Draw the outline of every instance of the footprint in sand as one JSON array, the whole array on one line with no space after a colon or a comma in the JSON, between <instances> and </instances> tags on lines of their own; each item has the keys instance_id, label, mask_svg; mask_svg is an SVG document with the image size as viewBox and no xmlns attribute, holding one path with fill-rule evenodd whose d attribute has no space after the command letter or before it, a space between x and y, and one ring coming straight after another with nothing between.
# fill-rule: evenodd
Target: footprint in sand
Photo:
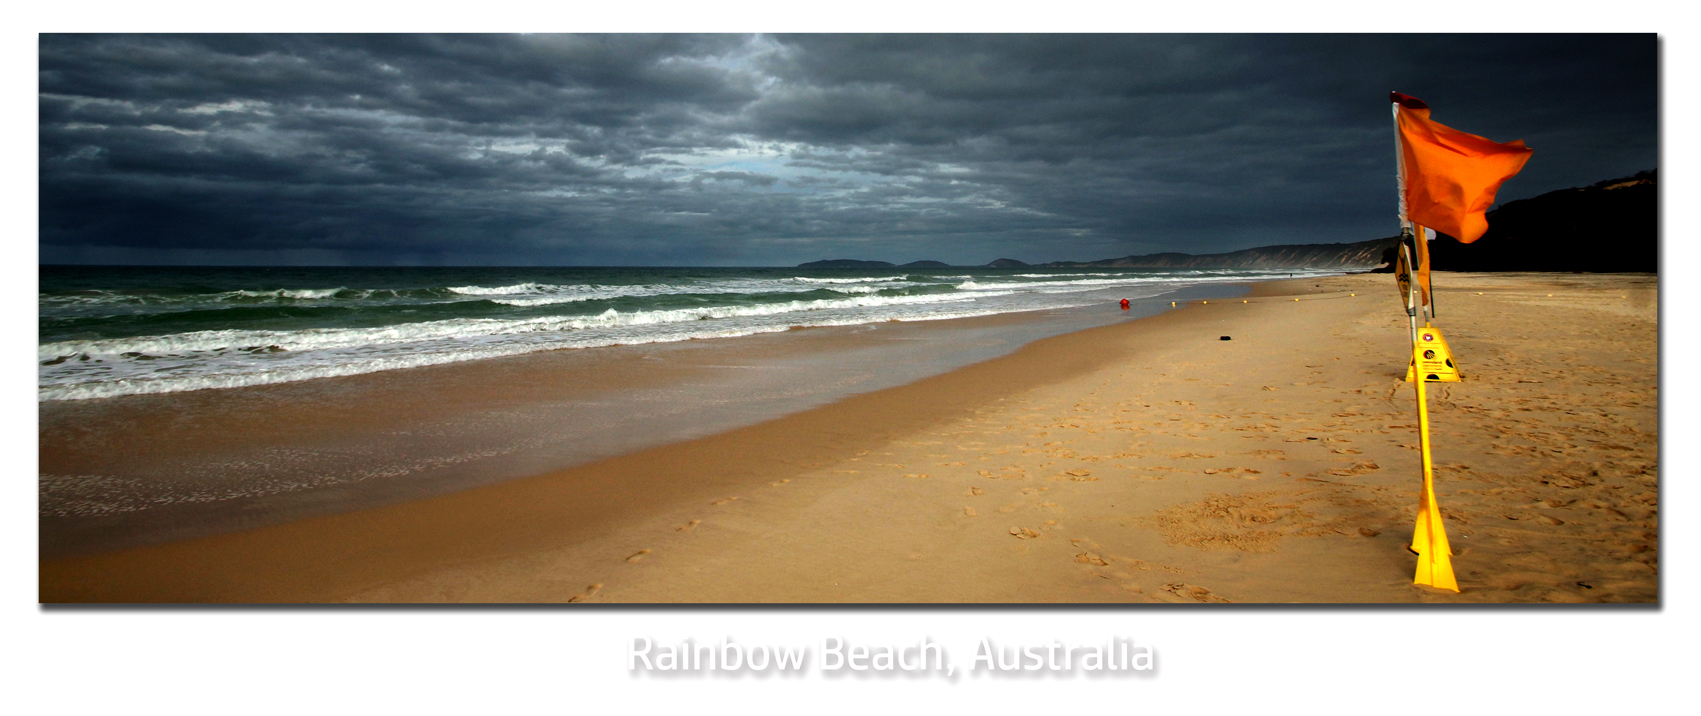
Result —
<instances>
[{"instance_id":1,"label":"footprint in sand","mask_svg":"<svg viewBox=\"0 0 1701 716\"><path fill-rule=\"evenodd\" d=\"M1159 594L1166 593L1182 599L1172 600L1167 599L1164 601L1186 601L1226 603L1230 601L1213 594L1206 588L1181 582L1172 582L1165 585Z\"/></svg>"},{"instance_id":2,"label":"footprint in sand","mask_svg":"<svg viewBox=\"0 0 1701 716\"><path fill-rule=\"evenodd\" d=\"M579 594L569 597L568 602L573 603L585 601L597 594L604 585L597 583L589 585L584 591Z\"/></svg>"},{"instance_id":3,"label":"footprint in sand","mask_svg":"<svg viewBox=\"0 0 1701 716\"><path fill-rule=\"evenodd\" d=\"M648 549L642 549L625 558L628 563L635 563L643 560L644 556L651 554L652 550Z\"/></svg>"},{"instance_id":4,"label":"footprint in sand","mask_svg":"<svg viewBox=\"0 0 1701 716\"><path fill-rule=\"evenodd\" d=\"M776 487L781 486L790 482L790 479L783 479L778 481L769 483L770 486Z\"/></svg>"},{"instance_id":5,"label":"footprint in sand","mask_svg":"<svg viewBox=\"0 0 1701 716\"><path fill-rule=\"evenodd\" d=\"M1040 537L1041 533L1031 529L1020 527L1011 527L1008 533L1020 539L1035 539Z\"/></svg>"},{"instance_id":6,"label":"footprint in sand","mask_svg":"<svg viewBox=\"0 0 1701 716\"><path fill-rule=\"evenodd\" d=\"M700 520L692 520L676 528L676 531L684 531L692 529L702 523Z\"/></svg>"},{"instance_id":7,"label":"footprint in sand","mask_svg":"<svg viewBox=\"0 0 1701 716\"><path fill-rule=\"evenodd\" d=\"M977 512L974 508L970 507L964 507L964 514L969 517L973 517L977 516Z\"/></svg>"},{"instance_id":8,"label":"footprint in sand","mask_svg":"<svg viewBox=\"0 0 1701 716\"><path fill-rule=\"evenodd\" d=\"M972 487L967 490L965 494L969 496L978 496L984 494L984 489L977 487Z\"/></svg>"},{"instance_id":9,"label":"footprint in sand","mask_svg":"<svg viewBox=\"0 0 1701 716\"><path fill-rule=\"evenodd\" d=\"M721 506L740 499L740 497L735 496L714 501L710 503L713 506Z\"/></svg>"},{"instance_id":10,"label":"footprint in sand","mask_svg":"<svg viewBox=\"0 0 1701 716\"><path fill-rule=\"evenodd\" d=\"M1088 552L1082 552L1075 556L1076 563L1088 564L1096 566L1107 566L1108 562L1098 555Z\"/></svg>"}]
</instances>

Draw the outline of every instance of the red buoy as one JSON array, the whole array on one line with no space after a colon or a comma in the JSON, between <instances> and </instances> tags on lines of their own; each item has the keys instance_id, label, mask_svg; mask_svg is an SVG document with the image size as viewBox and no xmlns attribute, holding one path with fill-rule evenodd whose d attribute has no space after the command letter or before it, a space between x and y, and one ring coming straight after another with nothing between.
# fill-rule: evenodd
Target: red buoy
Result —
<instances>
[{"instance_id":1,"label":"red buoy","mask_svg":"<svg viewBox=\"0 0 1701 716\"><path fill-rule=\"evenodd\" d=\"M1122 299L1120 303L1122 310L1129 310L1130 306L1130 303L1128 299Z\"/></svg>"}]
</instances>

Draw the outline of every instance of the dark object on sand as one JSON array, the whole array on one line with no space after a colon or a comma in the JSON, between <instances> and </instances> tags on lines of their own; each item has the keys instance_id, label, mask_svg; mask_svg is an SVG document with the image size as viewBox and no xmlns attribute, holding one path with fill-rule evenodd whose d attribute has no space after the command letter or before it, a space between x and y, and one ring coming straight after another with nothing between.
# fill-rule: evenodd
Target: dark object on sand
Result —
<instances>
[{"instance_id":1,"label":"dark object on sand","mask_svg":"<svg viewBox=\"0 0 1701 716\"><path fill-rule=\"evenodd\" d=\"M1231 337L1226 335L1220 337L1221 342L1222 341L1227 341L1231 340Z\"/></svg>"}]
</instances>

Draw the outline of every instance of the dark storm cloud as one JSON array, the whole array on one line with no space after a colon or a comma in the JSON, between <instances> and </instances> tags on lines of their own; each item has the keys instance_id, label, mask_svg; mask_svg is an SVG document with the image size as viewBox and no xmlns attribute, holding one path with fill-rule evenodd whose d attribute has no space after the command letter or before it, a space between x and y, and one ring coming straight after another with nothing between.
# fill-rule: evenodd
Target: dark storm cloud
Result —
<instances>
[{"instance_id":1,"label":"dark storm cloud","mask_svg":"<svg viewBox=\"0 0 1701 716\"><path fill-rule=\"evenodd\" d=\"M1523 137L1538 153L1500 195L1508 200L1652 168L1657 160L1656 50L1653 36L361 36L47 36L40 41L41 248L43 262L647 264L786 264L828 256L981 263L1005 255L1033 261L1095 258L1168 250L1213 252L1273 243L1363 240L1393 233L1393 154L1386 92L1394 88L1429 100L1442 122L1501 141Z\"/></svg>"}]
</instances>

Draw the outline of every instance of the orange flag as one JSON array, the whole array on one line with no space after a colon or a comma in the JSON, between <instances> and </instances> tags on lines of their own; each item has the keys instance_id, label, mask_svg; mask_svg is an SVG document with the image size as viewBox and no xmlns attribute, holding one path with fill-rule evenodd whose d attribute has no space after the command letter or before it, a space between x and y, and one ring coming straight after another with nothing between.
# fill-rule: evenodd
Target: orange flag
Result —
<instances>
[{"instance_id":1,"label":"orange flag","mask_svg":"<svg viewBox=\"0 0 1701 716\"><path fill-rule=\"evenodd\" d=\"M1486 232L1488 226L1485 215L1502 183L1519 172L1533 151L1518 140L1503 144L1456 130L1430 120L1430 108L1419 99L1394 92L1390 100L1398 106L1396 113L1401 151L1406 219L1452 236L1464 243L1474 242Z\"/></svg>"}]
</instances>

